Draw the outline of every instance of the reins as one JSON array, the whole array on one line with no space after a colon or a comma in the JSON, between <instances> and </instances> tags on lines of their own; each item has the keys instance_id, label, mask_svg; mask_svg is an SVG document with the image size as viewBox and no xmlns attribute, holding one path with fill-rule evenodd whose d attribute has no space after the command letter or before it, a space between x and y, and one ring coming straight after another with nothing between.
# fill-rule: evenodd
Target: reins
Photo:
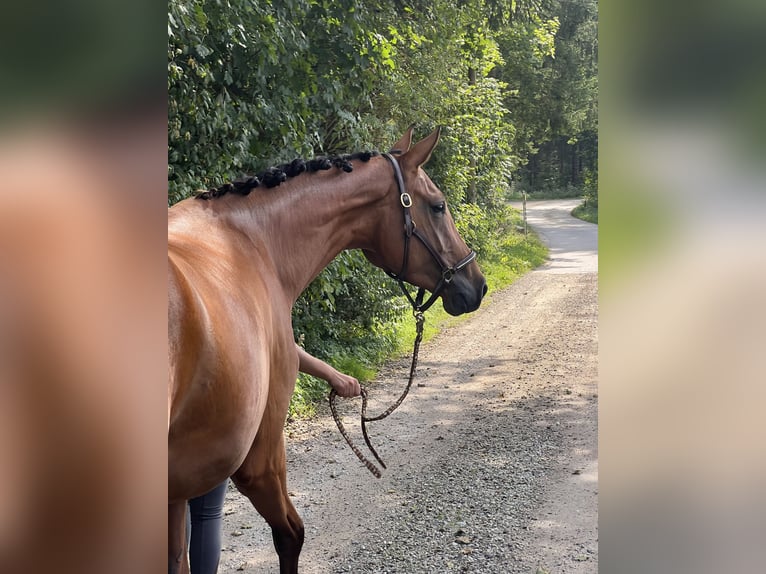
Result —
<instances>
[{"instance_id":1,"label":"reins","mask_svg":"<svg viewBox=\"0 0 766 574\"><path fill-rule=\"evenodd\" d=\"M371 444L367 430L366 423L384 419L396 410L402 403L409 392L415 375L425 319L424 313L436 300L446 286L450 284L456 273L465 267L477 257L473 250L454 266L448 266L440 255L432 246L426 237L419 232L411 216L412 198L406 190L400 166L394 157L389 153L383 155L391 164L394 171L404 215L404 234L405 242L402 267L398 274L388 271L389 276L396 280L412 307L416 323L416 333L408 382L400 397L385 412L373 417L367 417L367 391L362 387L361 428L366 445L384 470L386 465ZM426 248L442 269L442 275L439 282L425 303L423 301L426 290L420 287L414 299L404 283L408 264L410 239L412 235L416 237ZM335 401L337 394L333 388L329 396L329 402L333 418L341 434L359 459L375 477L381 478L381 471L374 463L364 456L349 436L337 412Z\"/></svg>"},{"instance_id":2,"label":"reins","mask_svg":"<svg viewBox=\"0 0 766 574\"><path fill-rule=\"evenodd\" d=\"M361 426L364 439L368 448L383 469L387 468L384 462L372 445L367 430L366 423L381 420L388 416L401 405L410 390L416 370L420 344L422 340L424 320L423 312L415 312L417 334L415 339L408 383L399 398L385 412L373 417L367 416L367 391L362 387L361 394L362 399L361 420ZM333 388L329 397L329 402L333 417L340 432L352 450L360 460L376 478L381 478L381 471L375 464L365 457L349 436L336 410L335 400L337 393Z\"/></svg>"}]
</instances>

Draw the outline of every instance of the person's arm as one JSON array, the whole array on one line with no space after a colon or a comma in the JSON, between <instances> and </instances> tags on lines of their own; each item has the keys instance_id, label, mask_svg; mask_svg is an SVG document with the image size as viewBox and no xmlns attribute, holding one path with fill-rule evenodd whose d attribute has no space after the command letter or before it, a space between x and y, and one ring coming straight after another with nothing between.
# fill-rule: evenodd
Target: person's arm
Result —
<instances>
[{"instance_id":1,"label":"person's arm","mask_svg":"<svg viewBox=\"0 0 766 574\"><path fill-rule=\"evenodd\" d=\"M296 343L299 360L299 370L310 375L326 380L340 397L352 397L360 395L361 389L357 379L349 375L340 372L325 362L309 354Z\"/></svg>"}]
</instances>

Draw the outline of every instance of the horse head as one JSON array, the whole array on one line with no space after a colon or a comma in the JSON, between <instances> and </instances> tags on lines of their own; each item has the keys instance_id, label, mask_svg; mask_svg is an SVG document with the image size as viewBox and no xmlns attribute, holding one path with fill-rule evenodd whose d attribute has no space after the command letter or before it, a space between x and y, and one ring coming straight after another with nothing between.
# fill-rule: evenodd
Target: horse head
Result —
<instances>
[{"instance_id":1,"label":"horse head","mask_svg":"<svg viewBox=\"0 0 766 574\"><path fill-rule=\"evenodd\" d=\"M440 296L445 310L453 316L477 310L487 290L486 282L475 260L476 254L461 239L449 210L445 196L422 169L439 140L440 130L436 130L412 146L412 127L395 145L390 154L384 154L391 164L396 191L396 200L389 195L379 214L376 250L364 250L365 256L375 265L385 270L393 277L399 280L413 307L425 310ZM422 289L417 298L413 299L403 285L404 280ZM424 304L422 300L423 290L429 290L433 296Z\"/></svg>"}]
</instances>

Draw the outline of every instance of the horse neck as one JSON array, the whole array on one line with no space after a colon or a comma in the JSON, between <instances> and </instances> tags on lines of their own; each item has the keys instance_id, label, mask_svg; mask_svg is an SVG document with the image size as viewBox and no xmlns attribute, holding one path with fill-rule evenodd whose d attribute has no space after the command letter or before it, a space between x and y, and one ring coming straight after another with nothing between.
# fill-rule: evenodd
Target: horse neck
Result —
<instances>
[{"instance_id":1,"label":"horse neck","mask_svg":"<svg viewBox=\"0 0 766 574\"><path fill-rule=\"evenodd\" d=\"M238 228L256 244L263 244L270 256L285 292L294 302L311 281L345 248L371 248L374 240L376 224L380 219L380 209L395 183L392 170L384 158L375 156L367 162L354 161L354 171L347 173L337 169L304 174L290 179L278 187L266 190L256 189L246 198L230 198L249 200L249 208L238 219Z\"/></svg>"}]
</instances>

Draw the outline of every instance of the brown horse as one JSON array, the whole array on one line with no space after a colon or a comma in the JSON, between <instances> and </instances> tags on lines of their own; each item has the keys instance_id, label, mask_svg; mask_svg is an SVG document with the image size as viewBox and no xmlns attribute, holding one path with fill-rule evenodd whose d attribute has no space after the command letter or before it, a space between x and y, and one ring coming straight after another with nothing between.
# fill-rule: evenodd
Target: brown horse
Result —
<instances>
[{"instance_id":1,"label":"brown horse","mask_svg":"<svg viewBox=\"0 0 766 574\"><path fill-rule=\"evenodd\" d=\"M168 213L169 287L168 485L169 495L169 572L187 572L185 518L187 500L207 492L230 476L271 527L282 573L296 573L305 527L287 495L283 426L299 369L291 322L291 307L308 284L342 249L361 248L372 263L418 286L441 294L444 308L454 316L478 309L487 286L471 251L460 238L445 203L445 197L422 170L439 138L438 130L411 147L412 128L394 146L402 152L397 156L374 154L343 157L333 168L319 167L291 177L273 171L265 176L278 178L279 187L255 190L230 186L179 202Z\"/></svg>"}]
</instances>

